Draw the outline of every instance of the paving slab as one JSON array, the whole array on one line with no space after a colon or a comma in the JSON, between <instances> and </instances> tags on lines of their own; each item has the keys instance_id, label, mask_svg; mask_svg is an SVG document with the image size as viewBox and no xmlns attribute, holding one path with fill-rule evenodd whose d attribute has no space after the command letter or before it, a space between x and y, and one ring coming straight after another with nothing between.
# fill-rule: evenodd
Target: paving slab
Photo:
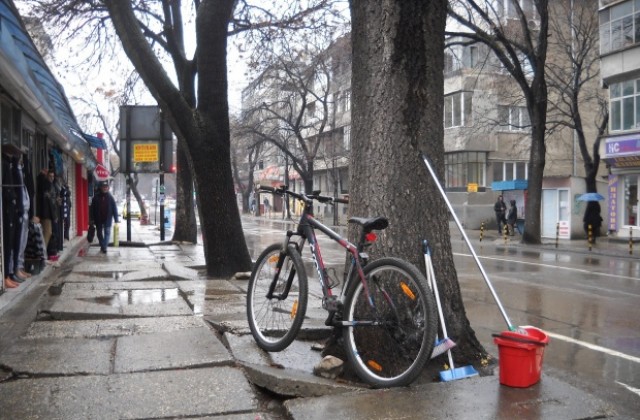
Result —
<instances>
[{"instance_id":1,"label":"paving slab","mask_svg":"<svg viewBox=\"0 0 640 420\"><path fill-rule=\"evenodd\" d=\"M265 388L278 395L289 397L307 397L333 395L339 395L344 393L357 391L362 388L355 384L349 384L313 376L306 372L293 369L283 369L279 367L272 366L256 365L248 363L241 363L245 370L250 382L260 387ZM339 417L328 417L322 417L323 419ZM371 418L383 418L385 417L368 417Z\"/></svg>"},{"instance_id":2,"label":"paving slab","mask_svg":"<svg viewBox=\"0 0 640 420\"><path fill-rule=\"evenodd\" d=\"M571 419L604 418L615 413L612 407L590 395L552 377L544 376L540 383L530 388L512 388L500 385L497 377L489 376L442 383L426 384L404 388L365 391L313 398L303 398L285 401L285 406L292 419L319 420L330 418L369 419L443 419Z\"/></svg>"},{"instance_id":3,"label":"paving slab","mask_svg":"<svg viewBox=\"0 0 640 420\"><path fill-rule=\"evenodd\" d=\"M209 328L203 326L202 328L194 328L177 331L145 334L121 337L117 340L115 363L115 372L119 373L171 369L191 368L209 366L231 365L233 361L231 354Z\"/></svg>"},{"instance_id":4,"label":"paving slab","mask_svg":"<svg viewBox=\"0 0 640 420\"><path fill-rule=\"evenodd\" d=\"M182 250L181 247L177 244L170 243L168 244L162 244L150 245L148 246L149 250L153 252L164 251L169 251L172 253L178 252Z\"/></svg>"},{"instance_id":5,"label":"paving slab","mask_svg":"<svg viewBox=\"0 0 640 420\"><path fill-rule=\"evenodd\" d=\"M141 270L148 270L158 268L162 268L162 264L155 261L131 261L123 260L116 262L106 262L102 261L98 262L94 261L84 261L74 266L72 271L76 273L89 273L112 272L125 272Z\"/></svg>"},{"instance_id":6,"label":"paving slab","mask_svg":"<svg viewBox=\"0 0 640 420\"><path fill-rule=\"evenodd\" d=\"M148 333L178 331L193 328L201 328L207 324L201 317L187 316L175 316L173 317L151 318L137 318L90 320L56 321L39 321L31 323L28 329L22 338L31 339L51 337L62 338L101 338L125 336Z\"/></svg>"},{"instance_id":7,"label":"paving slab","mask_svg":"<svg viewBox=\"0 0 640 420\"><path fill-rule=\"evenodd\" d=\"M56 297L47 311L54 319L62 320L77 319L95 319L125 317L129 316L140 317L193 315L192 311L185 300L180 296L177 288L167 289L112 290L77 290L63 291L62 295Z\"/></svg>"},{"instance_id":8,"label":"paving slab","mask_svg":"<svg viewBox=\"0 0 640 420\"><path fill-rule=\"evenodd\" d=\"M10 369L16 373L30 375L77 375L100 374L105 375L109 373L111 364L111 350L115 341L108 339L49 338L40 339L19 339L10 347L0 354L0 364Z\"/></svg>"},{"instance_id":9,"label":"paving slab","mask_svg":"<svg viewBox=\"0 0 640 420\"><path fill-rule=\"evenodd\" d=\"M173 278L179 278L188 280L192 280L197 279L199 275L198 271L187 267L181 264L176 262L170 263L163 263L162 266Z\"/></svg>"},{"instance_id":10,"label":"paving slab","mask_svg":"<svg viewBox=\"0 0 640 420\"><path fill-rule=\"evenodd\" d=\"M11 418L30 419L122 419L224 416L244 413L244 418L256 419L253 413L257 408L257 402L249 384L240 369L229 367L209 368L100 376L91 376L21 379L0 383L0 413L11 413Z\"/></svg>"},{"instance_id":11,"label":"paving slab","mask_svg":"<svg viewBox=\"0 0 640 420\"><path fill-rule=\"evenodd\" d=\"M167 273L164 269L160 268L150 268L152 269L140 270L125 273L120 279L120 281L138 281L145 280L149 281L151 280L166 279L170 277L169 273Z\"/></svg>"}]
</instances>

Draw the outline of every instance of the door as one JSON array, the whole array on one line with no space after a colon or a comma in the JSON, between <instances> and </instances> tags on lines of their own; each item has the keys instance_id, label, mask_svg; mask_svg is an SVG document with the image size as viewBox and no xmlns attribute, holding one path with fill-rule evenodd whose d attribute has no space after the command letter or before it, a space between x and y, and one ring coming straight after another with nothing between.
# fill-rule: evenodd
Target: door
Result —
<instances>
[{"instance_id":1,"label":"door","mask_svg":"<svg viewBox=\"0 0 640 420\"><path fill-rule=\"evenodd\" d=\"M541 237L555 237L556 231L556 226L558 219L558 197L557 190L542 190L542 213L541 217L542 221Z\"/></svg>"}]
</instances>

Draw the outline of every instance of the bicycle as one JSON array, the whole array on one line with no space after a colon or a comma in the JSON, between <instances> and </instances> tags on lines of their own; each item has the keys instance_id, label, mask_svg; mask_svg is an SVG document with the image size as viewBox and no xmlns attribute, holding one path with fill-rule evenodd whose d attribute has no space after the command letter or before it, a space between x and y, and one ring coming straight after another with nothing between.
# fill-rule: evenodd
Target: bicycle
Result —
<instances>
[{"instance_id":1,"label":"bicycle","mask_svg":"<svg viewBox=\"0 0 640 420\"><path fill-rule=\"evenodd\" d=\"M348 203L348 200L319 195L319 191L309 195L296 193L285 188L260 187L260 191L272 193L300 200L304 205L296 231L288 230L284 242L271 245L262 252L254 265L247 292L247 315L251 332L259 347L270 352L281 351L291 344L300 330L306 313L308 298L308 279L301 255L305 242L309 242L309 247L322 291L322 307L329 312L324 325L341 328L347 355L358 376L373 387L391 387L408 385L419 375L432 352L436 335L437 321L435 300L422 273L414 265L397 258L385 257L370 262L365 249L376 240L375 232L387 228L388 220L383 217L364 218L352 217L348 222L360 225L360 235L356 246L313 217L313 203ZM339 295L332 291L341 283L329 277L316 236L317 229L347 250L350 261Z\"/></svg>"}]
</instances>

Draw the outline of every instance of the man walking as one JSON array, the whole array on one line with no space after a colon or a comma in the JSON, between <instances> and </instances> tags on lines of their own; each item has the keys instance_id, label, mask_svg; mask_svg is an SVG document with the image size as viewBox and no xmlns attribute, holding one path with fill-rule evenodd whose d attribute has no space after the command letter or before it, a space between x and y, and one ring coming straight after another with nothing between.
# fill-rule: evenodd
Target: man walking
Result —
<instances>
[{"instance_id":1,"label":"man walking","mask_svg":"<svg viewBox=\"0 0 640 420\"><path fill-rule=\"evenodd\" d=\"M91 206L91 212L96 229L97 236L100 246L100 252L106 254L110 238L110 234L113 220L117 223L119 223L117 206L116 205L115 200L109 191L109 184L106 180L99 183L99 191L94 197Z\"/></svg>"}]
</instances>

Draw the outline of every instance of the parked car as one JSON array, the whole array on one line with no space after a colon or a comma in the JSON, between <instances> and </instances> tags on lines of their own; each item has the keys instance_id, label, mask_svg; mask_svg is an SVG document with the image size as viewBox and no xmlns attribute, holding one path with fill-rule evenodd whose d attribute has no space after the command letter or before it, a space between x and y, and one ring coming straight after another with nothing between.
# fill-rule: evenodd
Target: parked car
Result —
<instances>
[{"instance_id":1,"label":"parked car","mask_svg":"<svg viewBox=\"0 0 640 420\"><path fill-rule=\"evenodd\" d=\"M131 200L130 203L130 208L131 218L135 218L140 219L141 217L141 210L139 205L137 201L135 200ZM123 207L122 216L124 218L126 218L128 213L127 209L126 200L123 204L122 209Z\"/></svg>"}]
</instances>

